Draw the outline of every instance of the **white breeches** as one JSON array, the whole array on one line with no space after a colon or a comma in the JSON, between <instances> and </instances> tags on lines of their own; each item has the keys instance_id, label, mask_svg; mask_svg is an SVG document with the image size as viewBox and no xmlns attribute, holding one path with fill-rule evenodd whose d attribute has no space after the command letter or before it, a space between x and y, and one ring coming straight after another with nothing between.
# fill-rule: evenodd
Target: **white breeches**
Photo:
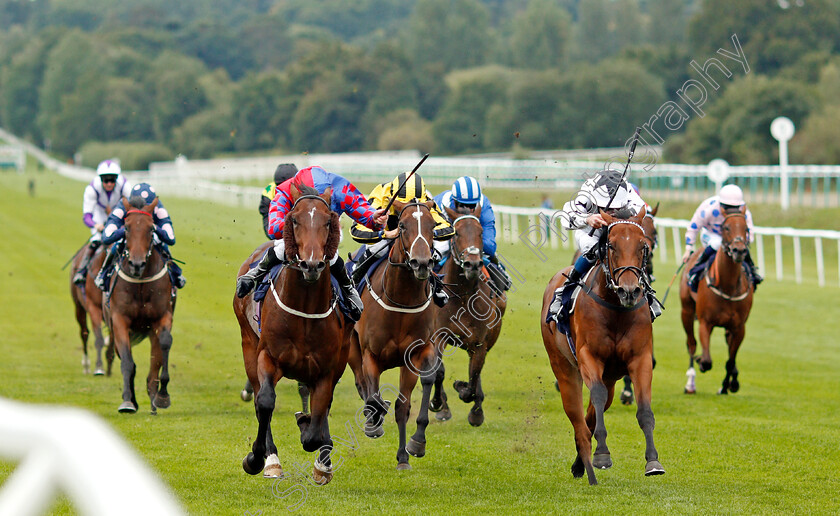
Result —
<instances>
[{"instance_id":1,"label":"white breeches","mask_svg":"<svg viewBox=\"0 0 840 516\"><path fill-rule=\"evenodd\" d=\"M704 229L701 234L700 242L706 247L711 246L715 250L719 249L722 243L722 236L714 233L709 232Z\"/></svg>"},{"instance_id":2,"label":"white breeches","mask_svg":"<svg viewBox=\"0 0 840 516\"><path fill-rule=\"evenodd\" d=\"M286 260L285 251L285 242L283 238L274 240L274 250L277 257L282 260ZM333 257L331 257L329 261L329 265L331 266L337 262L339 254L337 249Z\"/></svg>"},{"instance_id":3,"label":"white breeches","mask_svg":"<svg viewBox=\"0 0 840 516\"><path fill-rule=\"evenodd\" d=\"M589 234L590 228L585 228L583 229L574 231L574 237L578 248L584 254L588 253L591 249L597 245L603 232L603 228L599 228L593 231L592 235Z\"/></svg>"}]
</instances>

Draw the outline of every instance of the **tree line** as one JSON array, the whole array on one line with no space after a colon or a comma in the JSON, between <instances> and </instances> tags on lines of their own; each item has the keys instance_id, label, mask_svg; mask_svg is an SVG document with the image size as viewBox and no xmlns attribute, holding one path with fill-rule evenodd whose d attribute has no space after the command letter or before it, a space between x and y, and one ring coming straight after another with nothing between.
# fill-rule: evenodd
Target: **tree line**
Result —
<instances>
[{"instance_id":1,"label":"tree line","mask_svg":"<svg viewBox=\"0 0 840 516\"><path fill-rule=\"evenodd\" d=\"M216 2L149 0L114 2L103 0L0 0L0 125L69 158L79 151L87 165L117 154L128 168L144 168L149 161L171 159L178 153L195 159L224 153L323 152L408 148L444 154L557 148L619 146L666 101L676 101L679 87L696 75L688 63L716 53L736 32L751 67L750 73L727 81L707 101L704 117L696 117L666 139L666 158L701 163L720 156L732 163L768 163L776 160L768 122L782 113L797 123L798 133L791 145L792 160L811 163L838 162L840 95L840 8L829 0L383 0L221 0Z\"/></svg>"}]
</instances>

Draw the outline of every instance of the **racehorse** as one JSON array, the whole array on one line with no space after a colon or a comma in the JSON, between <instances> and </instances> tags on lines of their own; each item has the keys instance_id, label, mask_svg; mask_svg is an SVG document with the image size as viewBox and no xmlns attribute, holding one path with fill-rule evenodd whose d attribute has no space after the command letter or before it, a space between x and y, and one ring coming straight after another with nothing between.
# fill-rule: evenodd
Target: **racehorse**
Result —
<instances>
[{"instance_id":1,"label":"racehorse","mask_svg":"<svg viewBox=\"0 0 840 516\"><path fill-rule=\"evenodd\" d=\"M457 346L465 349L469 356L469 382L455 381L454 386L461 400L466 403L475 402L467 417L471 426L480 426L484 420L482 405L484 397L480 376L487 354L498 338L501 330L501 320L506 308L507 298L503 293L497 292L491 287L482 259L482 227L478 217L481 207L472 210L456 211L446 208L455 232L450 244L450 258L443 267L444 281L450 288L453 295L448 303L437 312L435 328L453 327L452 337L460 335L455 341ZM452 418L443 384L446 369L441 361L436 374L434 394L430 403L430 410L437 412L436 418L443 421Z\"/></svg>"},{"instance_id":2,"label":"racehorse","mask_svg":"<svg viewBox=\"0 0 840 516\"><path fill-rule=\"evenodd\" d=\"M262 470L265 477L282 478L282 470L271 432L270 424L275 405L275 385L284 376L306 384L311 392L311 414L296 413L303 449L309 452L319 450L319 455L314 464L313 477L321 485L328 483L333 475L330 453L332 448L328 417L335 386L346 368L352 325L336 308L337 300L334 296L327 262L337 251L340 236L339 215L330 210L331 188L320 194L312 187L291 185L293 207L286 217L283 233L286 256L291 258L273 281L259 314L254 313L252 294L240 299L234 295L233 306L241 330L244 364L249 381L255 388L255 407L259 427L251 451L242 461L244 471L255 476ZM239 269L239 276L248 271L249 264L261 257L259 248ZM255 315L261 320L258 329L251 325Z\"/></svg>"},{"instance_id":3,"label":"racehorse","mask_svg":"<svg viewBox=\"0 0 840 516\"><path fill-rule=\"evenodd\" d=\"M90 374L90 361L88 355L87 344L90 331L87 324L87 319L89 318L95 335L96 363L96 368L93 374L97 376L105 374L102 359L102 350L106 343L102 330L103 317L102 310L102 291L94 285L94 280L102 264L105 255L102 245L97 249L89 264L84 286L73 283L73 278L88 250L86 245L73 257L70 275L70 288L75 310L75 316L80 329L80 337L82 341L83 358L82 362L84 374ZM110 376L112 362L109 362L108 375Z\"/></svg>"},{"instance_id":4,"label":"racehorse","mask_svg":"<svg viewBox=\"0 0 840 516\"><path fill-rule=\"evenodd\" d=\"M754 290L753 283L744 269L743 263L749 252L749 239L745 213L746 208L742 207L739 211L727 214L721 226L722 243L715 256L711 265L700 280L697 293L692 293L687 283L688 272L703 251L699 250L687 261L680 288L680 294L682 306L681 318L687 338L686 344L690 358L685 391L688 395L696 392L694 380L696 374L693 367L695 359L701 372L711 370L712 362L710 354L710 335L714 327L724 327L730 357L726 364L726 374L718 394L736 393L740 387L736 362L736 356L745 335L745 325L751 309ZM695 316L699 322L699 336L702 349L702 356L695 357L697 344L693 328Z\"/></svg>"},{"instance_id":5,"label":"racehorse","mask_svg":"<svg viewBox=\"0 0 840 516\"><path fill-rule=\"evenodd\" d=\"M541 315L541 332L551 366L559 385L566 414L572 424L578 453L571 469L574 478L582 477L585 471L591 485L597 484L593 466L604 469L611 467L612 463L607 445L604 413L612 404L615 382L628 373L637 389L637 420L646 438L646 475L664 474L653 440L654 417L651 408L652 352L652 323L644 292L644 271L650 256L650 248L641 225L646 212L643 208L639 214L628 219L617 219L601 211L601 215L608 224L601 242L600 267L594 268L586 278L569 323L572 342L557 327L555 322L546 323L545 319L557 287L561 285L570 268L566 268L551 279L544 293ZM585 419L582 401L582 381L590 389L590 400ZM593 433L598 442L593 461L591 454L591 440Z\"/></svg>"},{"instance_id":6,"label":"racehorse","mask_svg":"<svg viewBox=\"0 0 840 516\"><path fill-rule=\"evenodd\" d=\"M432 328L435 318L434 308L431 304L433 287L430 282L434 220L430 210L435 206L433 201L422 203L414 200L408 203L395 201L393 205L399 214L398 235L385 263L374 271L368 278L368 287L361 293L365 309L353 332L350 360L359 393L365 403L365 434L371 438L377 438L384 434L382 424L390 403L382 399L379 387L380 374L385 370L400 367L399 395L395 405L395 418L399 429L398 470L410 469L408 454L422 458L425 453L429 401L439 356L432 339ZM411 395L419 375L423 391L415 433L406 445L406 424L410 413Z\"/></svg>"},{"instance_id":7,"label":"racehorse","mask_svg":"<svg viewBox=\"0 0 840 516\"><path fill-rule=\"evenodd\" d=\"M111 341L120 359L123 378L123 401L117 410L122 413L135 413L138 408L134 386L136 367L130 348L148 336L151 346L150 372L146 379L152 414L156 414L156 408L169 408L171 401L167 388L170 379L168 369L169 354L172 344L171 332L175 302L174 293L168 271L168 266L161 253L153 243L154 222L152 216L159 199L146 206L141 198L135 205L123 198L123 205L129 208L125 216L125 250L119 258L104 305L105 318L111 331Z\"/></svg>"},{"instance_id":8,"label":"racehorse","mask_svg":"<svg viewBox=\"0 0 840 516\"><path fill-rule=\"evenodd\" d=\"M655 250L658 244L658 232L655 223L655 217L658 211L659 203L657 203L655 207L646 212L641 224L644 230L651 252ZM625 405L630 405L634 402L634 398L631 379L628 374L623 377L624 387L620 395L621 402ZM653 274L653 261L652 258L648 261L645 269L652 283L654 279ZM580 250L576 250L572 263L574 263L580 255ZM656 362L655 357L653 359L653 368L655 368ZM559 385L555 382L555 386L559 392Z\"/></svg>"}]
</instances>

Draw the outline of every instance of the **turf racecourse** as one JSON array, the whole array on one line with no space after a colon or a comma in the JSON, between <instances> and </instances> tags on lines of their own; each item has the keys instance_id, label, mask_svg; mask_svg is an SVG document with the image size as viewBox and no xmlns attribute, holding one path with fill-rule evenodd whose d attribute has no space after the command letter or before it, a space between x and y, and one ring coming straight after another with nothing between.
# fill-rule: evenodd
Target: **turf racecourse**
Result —
<instances>
[{"instance_id":1,"label":"turf racecourse","mask_svg":"<svg viewBox=\"0 0 840 516\"><path fill-rule=\"evenodd\" d=\"M521 246L503 245L499 248L527 279L511 294L501 338L488 358L483 377L486 423L476 430L466 423L467 406L458 401L451 388L452 379L465 379L467 357L460 350L446 360L452 421L430 423L426 458L411 458L412 471L396 472L396 426L389 415L384 438L371 442L351 423L360 404L349 369L337 389L330 424L334 435L352 442L347 428L353 428L357 443L336 445L344 461L328 487L308 487L299 513L585 513L837 513L840 509L838 473L840 430L839 376L840 353L836 339L837 287L799 286L768 280L759 290L739 358L741 392L718 397L726 354L720 329L713 336L713 371L699 376L697 396L682 395L687 363L676 292L669 297L665 314L655 323L656 366L652 404L657 423L654 435L666 476L644 478L644 440L635 418L635 408L614 404L605 416L614 468L596 472L600 486L588 487L584 479L572 479L569 469L575 455L572 432L553 381L537 325L540 296L550 275L570 259L570 250L562 249L545 264ZM0 278L0 396L36 403L53 403L83 407L103 417L149 462L192 514L285 514L299 495L277 496L306 483L300 476L278 483L245 474L240 466L257 428L252 405L238 400L244 378L238 329L231 306L236 268L263 238L256 208L242 209L165 197L179 240L172 251L182 261L189 283L180 297L174 323L170 390L173 406L152 417L143 385L148 370L149 344L136 345L138 414L119 415L120 377L96 378L82 375L80 345L67 284L68 272L58 270L87 236L80 214L82 184L30 169L26 176L0 172L0 227ZM284 469L295 474L295 462L310 465L315 455L303 452L292 413L300 407L293 383L280 383L273 428ZM673 268L657 263L661 295ZM50 512L58 514L74 513L66 499L59 499ZM28 178L36 178L36 197L26 194ZM0 479L5 479L15 465L0 463ZM382 382L397 384L397 374L389 371ZM415 393L410 432L420 397Z\"/></svg>"}]
</instances>

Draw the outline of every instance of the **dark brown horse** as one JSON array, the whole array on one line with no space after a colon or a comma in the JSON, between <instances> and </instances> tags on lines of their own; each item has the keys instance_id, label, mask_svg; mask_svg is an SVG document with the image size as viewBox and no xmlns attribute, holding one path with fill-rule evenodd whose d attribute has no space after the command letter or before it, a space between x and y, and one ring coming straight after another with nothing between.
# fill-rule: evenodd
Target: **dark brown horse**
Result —
<instances>
[{"instance_id":1,"label":"dark brown horse","mask_svg":"<svg viewBox=\"0 0 840 516\"><path fill-rule=\"evenodd\" d=\"M346 368L352 325L337 309L328 269L328 260L336 253L340 236L338 215L330 210L330 189L320 195L314 188L293 185L291 190L293 207L286 217L283 234L286 256L290 260L272 284L259 314L254 313L253 294L240 299L234 295L233 308L241 328L243 356L247 375L255 391L255 405L259 428L250 453L242 460L243 469L252 476L263 470L265 477L282 477L282 470L269 426L275 406L275 386L282 377L298 380L311 390L311 414L297 412L296 416L304 451L320 451L313 470L314 480L320 484L328 483L333 475L330 455L332 448L328 417L335 386ZM259 249L239 268L239 276L248 271L248 265L261 257ZM259 335L252 321L258 315L260 320Z\"/></svg>"},{"instance_id":2,"label":"dark brown horse","mask_svg":"<svg viewBox=\"0 0 840 516\"><path fill-rule=\"evenodd\" d=\"M430 283L433 233L435 222L430 211L434 206L434 201L402 203L396 200L394 207L399 214L398 235L386 262L369 277L369 287L361 293L365 309L353 332L350 364L356 378L356 386L365 404L366 425L365 434L373 439L383 435L382 423L389 404L381 398L379 381L382 371L400 367L399 396L395 405L395 416L399 430L398 469L410 469L409 456L423 457L425 453L429 401L439 355L432 340L435 306L431 304L432 287ZM411 395L419 376L423 390L422 399L417 420L417 430L406 445L406 425L410 411Z\"/></svg>"},{"instance_id":3,"label":"dark brown horse","mask_svg":"<svg viewBox=\"0 0 840 516\"><path fill-rule=\"evenodd\" d=\"M87 345L90 332L87 322L89 318L95 336L96 362L96 368L93 373L96 377L105 374L103 367L102 354L103 348L107 343L103 335L102 291L94 285L94 280L100 269L105 255L102 245L96 251L90 262L84 285L74 284L73 278L88 250L87 245L74 256L70 273L70 290L74 305L76 319L79 326L83 353L82 363L84 374L90 374L90 361L88 355ZM111 375L111 363L109 360L108 375Z\"/></svg>"},{"instance_id":4,"label":"dark brown horse","mask_svg":"<svg viewBox=\"0 0 840 516\"><path fill-rule=\"evenodd\" d=\"M745 335L745 325L750 313L753 299L754 287L749 275L744 271L743 263L749 252L749 239L744 206L738 211L727 215L721 226L722 243L715 256L712 265L700 280L697 293L692 293L687 283L688 272L702 253L702 249L695 252L686 264L680 288L682 308L681 316L687 339L686 343L690 359L685 392L689 394L696 392L693 363L697 361L700 372L711 370L710 338L713 327L724 327L730 359L726 362L726 374L718 394L736 393L740 387L736 362L736 356ZM693 327L695 316L699 322L699 336L703 355L695 356L697 344Z\"/></svg>"},{"instance_id":5,"label":"dark brown horse","mask_svg":"<svg viewBox=\"0 0 840 516\"><path fill-rule=\"evenodd\" d=\"M664 474L653 440L654 417L651 408L652 354L652 324L644 292L644 270L650 255L650 248L641 225L645 214L644 208L637 216L626 220L616 219L605 213L600 213L607 223L604 237L600 265L589 274L570 320L570 326L574 350L563 333L557 329L555 322L546 323L545 319L555 291L565 280L563 274L568 273L570 267L553 276L544 293L541 315L541 332L551 365L559 385L566 414L573 426L578 455L571 469L574 477L581 477L586 472L590 484L596 484L593 466L604 469L611 467L612 463L607 445L604 413L612 404L615 382L628 373L637 389L637 420L644 433L646 442L645 458L646 462L645 475ZM581 383L586 384L590 391L590 402L584 418ZM599 442L592 460L591 441L593 434Z\"/></svg>"},{"instance_id":6,"label":"dark brown horse","mask_svg":"<svg viewBox=\"0 0 840 516\"><path fill-rule=\"evenodd\" d=\"M105 319L111 329L112 342L121 361L121 370L123 377L123 401L117 410L122 413L135 413L138 408L134 387L136 368L132 355L131 347L146 337L150 339L151 351L150 370L146 380L152 415L156 413L157 408L167 409L172 403L167 389L170 377L168 371L169 352L172 345L171 333L175 301L167 264L160 252L153 244L154 221L153 214L158 198L148 205L141 205L144 201L138 197L132 199L136 205L123 198L123 205L129 208L125 216L125 250L118 259L110 290L110 296L106 297L104 304Z\"/></svg>"},{"instance_id":7,"label":"dark brown horse","mask_svg":"<svg viewBox=\"0 0 840 516\"><path fill-rule=\"evenodd\" d=\"M435 328L450 328L457 344L469 354L469 371L468 382L454 381L454 387L464 403L475 402L468 415L468 422L473 426L480 426L484 420L482 404L484 397L480 376L488 353L500 335L502 317L506 308L507 297L490 287L487 273L482 260L483 232L479 217L480 205L473 210L460 212L445 208L456 232L450 242L450 258L443 267L444 281L450 289L452 294L449 302L437 312ZM444 364L440 363L436 375L434 395L430 404L430 410L437 412L436 418L443 421L448 420L451 416L443 386L445 371Z\"/></svg>"}]
</instances>

